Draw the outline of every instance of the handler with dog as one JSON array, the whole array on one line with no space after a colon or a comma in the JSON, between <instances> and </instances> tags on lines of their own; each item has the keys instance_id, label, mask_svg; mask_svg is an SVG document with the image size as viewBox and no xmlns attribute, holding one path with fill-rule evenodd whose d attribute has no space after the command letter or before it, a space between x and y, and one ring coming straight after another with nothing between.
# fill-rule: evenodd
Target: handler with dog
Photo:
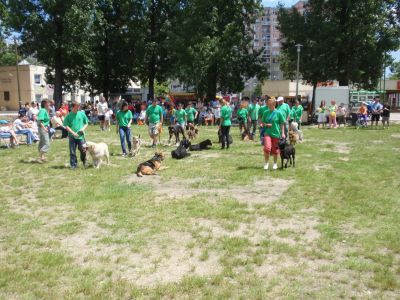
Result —
<instances>
[{"instance_id":1,"label":"handler with dog","mask_svg":"<svg viewBox=\"0 0 400 300\"><path fill-rule=\"evenodd\" d=\"M80 152L80 158L85 168L86 164L86 158L85 135L85 131L88 125L88 119L85 113L79 110L81 104L77 101L73 101L72 108L71 112L67 115L64 121L63 125L66 129L68 131L69 139L70 165L71 169L76 169L77 163L76 148L78 148Z\"/></svg>"},{"instance_id":2,"label":"handler with dog","mask_svg":"<svg viewBox=\"0 0 400 300\"><path fill-rule=\"evenodd\" d=\"M198 111L194 108L192 103L190 101L189 103L185 110L187 115L187 120L188 124L193 124L194 126L195 120L196 120L198 115Z\"/></svg>"},{"instance_id":3,"label":"handler with dog","mask_svg":"<svg viewBox=\"0 0 400 300\"><path fill-rule=\"evenodd\" d=\"M146 112L145 123L148 124L149 128L149 134L153 141L152 147L155 148L157 144L157 138L162 128L163 120L163 113L162 108L158 105L157 104L157 100L153 99L151 105L147 108Z\"/></svg>"},{"instance_id":4,"label":"handler with dog","mask_svg":"<svg viewBox=\"0 0 400 300\"><path fill-rule=\"evenodd\" d=\"M271 153L273 157L273 170L277 170L278 168L277 162L279 153L280 153L279 146L279 138L285 139L285 129L284 127L286 119L280 111L276 109L276 98L270 98L267 103L268 109L263 115L262 120L262 125L264 128L264 155L265 161L264 170L269 170L269 160Z\"/></svg>"}]
</instances>

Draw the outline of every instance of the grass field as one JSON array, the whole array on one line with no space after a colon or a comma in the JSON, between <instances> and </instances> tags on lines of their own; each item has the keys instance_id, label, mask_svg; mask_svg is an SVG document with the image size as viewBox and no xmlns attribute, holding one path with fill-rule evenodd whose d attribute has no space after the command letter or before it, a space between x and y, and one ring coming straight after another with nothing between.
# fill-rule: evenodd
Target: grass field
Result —
<instances>
[{"instance_id":1,"label":"grass field","mask_svg":"<svg viewBox=\"0 0 400 300\"><path fill-rule=\"evenodd\" d=\"M112 153L111 166L96 170L92 168L72 170L68 169L68 148L66 140L54 140L49 156L50 162L43 165L35 163L37 147L20 146L17 150L0 149L1 190L0 199L0 299L252 299L330 299L339 298L378 299L400 299L400 127L393 127L389 130L362 130L346 129L330 130L304 129L306 140L297 146L297 166L283 171L267 172L263 170L262 148L257 144L238 142L238 128L233 129L234 143L231 150L220 151L218 143L208 152L196 153L184 161L175 161L170 158L171 147L159 147L169 155L164 163L167 168L157 176L140 179L134 175L137 164L152 157L154 150L144 147L136 160L121 158L119 140L115 132L101 132L91 125L87 140L108 143ZM200 139L211 138L215 141L215 128L201 128ZM146 136L145 129L134 127L134 133Z\"/></svg>"}]
</instances>

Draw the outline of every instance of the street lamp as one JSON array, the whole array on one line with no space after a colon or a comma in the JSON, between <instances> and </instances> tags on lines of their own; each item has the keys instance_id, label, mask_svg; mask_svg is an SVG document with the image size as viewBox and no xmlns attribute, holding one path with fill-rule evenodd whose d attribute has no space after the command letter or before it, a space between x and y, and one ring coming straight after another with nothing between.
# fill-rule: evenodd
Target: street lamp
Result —
<instances>
[{"instance_id":1,"label":"street lamp","mask_svg":"<svg viewBox=\"0 0 400 300\"><path fill-rule=\"evenodd\" d=\"M299 73L300 61L300 57L301 47L304 46L300 44L296 44L297 50L297 63L296 80L296 100L298 99L299 91Z\"/></svg>"},{"instance_id":2,"label":"street lamp","mask_svg":"<svg viewBox=\"0 0 400 300\"><path fill-rule=\"evenodd\" d=\"M22 106L21 94L20 85L19 69L18 52L18 48L17 41L14 37L15 49L16 68L17 78L17 82L18 94L19 108L23 107Z\"/></svg>"}]
</instances>

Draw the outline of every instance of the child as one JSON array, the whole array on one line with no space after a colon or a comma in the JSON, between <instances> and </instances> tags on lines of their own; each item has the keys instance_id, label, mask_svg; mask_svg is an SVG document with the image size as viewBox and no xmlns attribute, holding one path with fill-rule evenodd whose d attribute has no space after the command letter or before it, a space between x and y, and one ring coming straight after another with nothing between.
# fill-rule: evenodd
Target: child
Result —
<instances>
[{"instance_id":1,"label":"child","mask_svg":"<svg viewBox=\"0 0 400 300\"><path fill-rule=\"evenodd\" d=\"M320 128L321 124L324 129L326 121L327 120L326 115L326 104L325 100L322 100L320 107L317 109L318 117L318 128Z\"/></svg>"},{"instance_id":2,"label":"child","mask_svg":"<svg viewBox=\"0 0 400 300\"><path fill-rule=\"evenodd\" d=\"M366 103L362 102L360 107L358 111L358 115L360 119L362 119L365 125L366 128L367 126L368 109Z\"/></svg>"},{"instance_id":3,"label":"child","mask_svg":"<svg viewBox=\"0 0 400 300\"><path fill-rule=\"evenodd\" d=\"M113 111L111 109L107 109L104 116L105 116L104 130L106 130L110 131L111 124L111 120L113 113Z\"/></svg>"},{"instance_id":4,"label":"child","mask_svg":"<svg viewBox=\"0 0 400 300\"><path fill-rule=\"evenodd\" d=\"M382 120L383 128L389 129L390 110L390 106L386 105L383 105L383 108L381 116L382 116Z\"/></svg>"}]
</instances>

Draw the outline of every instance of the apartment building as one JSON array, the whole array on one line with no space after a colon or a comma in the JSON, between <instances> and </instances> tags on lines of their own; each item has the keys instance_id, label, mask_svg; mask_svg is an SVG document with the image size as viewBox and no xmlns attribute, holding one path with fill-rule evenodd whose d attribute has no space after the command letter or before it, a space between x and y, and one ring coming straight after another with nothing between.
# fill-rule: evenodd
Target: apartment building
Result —
<instances>
[{"instance_id":1,"label":"apartment building","mask_svg":"<svg viewBox=\"0 0 400 300\"><path fill-rule=\"evenodd\" d=\"M253 47L258 50L263 49L262 57L270 74L270 80L281 80L285 79L281 70L280 69L279 58L281 47L281 35L278 29L278 9L271 7L265 7L262 15L258 18L253 26L254 34ZM294 6L300 13L304 12L306 1L299 1Z\"/></svg>"}]
</instances>

